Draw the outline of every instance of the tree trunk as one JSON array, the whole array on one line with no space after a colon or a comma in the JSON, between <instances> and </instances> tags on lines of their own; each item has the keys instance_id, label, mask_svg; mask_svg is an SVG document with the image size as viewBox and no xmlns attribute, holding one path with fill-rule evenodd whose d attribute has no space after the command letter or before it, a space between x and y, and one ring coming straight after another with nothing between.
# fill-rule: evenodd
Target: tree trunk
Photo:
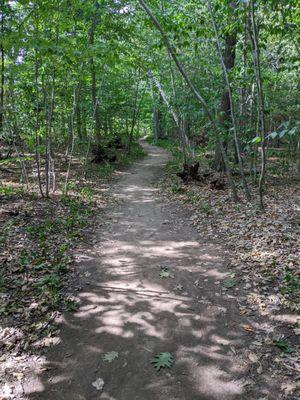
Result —
<instances>
[{"instance_id":1,"label":"tree trunk","mask_svg":"<svg viewBox=\"0 0 300 400\"><path fill-rule=\"evenodd\" d=\"M154 123L155 135L156 139L163 139L164 137L164 117L162 109L163 100L161 95L159 93L158 98L158 105L155 106L154 113Z\"/></svg>"},{"instance_id":2,"label":"tree trunk","mask_svg":"<svg viewBox=\"0 0 300 400\"><path fill-rule=\"evenodd\" d=\"M79 83L77 87L77 97L75 113L76 125L77 134L80 141L82 141L83 137L82 130L82 112L80 103L81 95L81 84Z\"/></svg>"},{"instance_id":3,"label":"tree trunk","mask_svg":"<svg viewBox=\"0 0 300 400\"><path fill-rule=\"evenodd\" d=\"M70 149L68 152L68 159L69 157L68 164L67 172L66 174L64 188L64 194L67 195L68 193L68 183L70 172L73 154L74 148L74 122L77 106L78 95L77 97L76 94L76 90L74 85L73 96L73 107L72 112L70 118Z\"/></svg>"},{"instance_id":4,"label":"tree trunk","mask_svg":"<svg viewBox=\"0 0 300 400\"><path fill-rule=\"evenodd\" d=\"M217 141L219 144L222 154L223 159L226 167L226 171L228 179L229 184L231 188L233 198L236 202L238 199L237 193L234 181L233 181L230 167L226 153L222 142L220 136L220 132L214 119L208 107L208 105L198 90L197 90L187 74L185 69L177 57L176 52L172 45L171 45L167 35L158 20L154 15L144 0L139 0L139 2L148 15L151 19L161 35L165 45L167 48L178 70L184 79L193 94L201 105L205 112L209 120L212 125L215 132Z\"/></svg>"},{"instance_id":5,"label":"tree trunk","mask_svg":"<svg viewBox=\"0 0 300 400\"><path fill-rule=\"evenodd\" d=\"M297 175L299 181L300 179L300 138L297 142Z\"/></svg>"},{"instance_id":6,"label":"tree trunk","mask_svg":"<svg viewBox=\"0 0 300 400\"><path fill-rule=\"evenodd\" d=\"M92 99L94 110L94 114L95 128L94 130L96 139L99 141L101 128L100 113L97 95L97 87L96 70L93 55L90 58L90 67L92 84L91 91ZM99 4L97 0L96 0L94 4L95 8L95 11L91 27L89 33L89 45L92 46L94 45L95 33L96 28L99 21L98 10L99 12Z\"/></svg>"},{"instance_id":7,"label":"tree trunk","mask_svg":"<svg viewBox=\"0 0 300 400\"><path fill-rule=\"evenodd\" d=\"M261 149L261 168L259 180L259 200L260 206L263 211L264 208L263 197L265 176L266 162L265 134L266 133L265 116L265 105L261 74L260 59L260 51L258 41L258 32L255 18L254 1L255 0L251 0L250 5L250 10L252 30L252 41L254 57L254 67L257 85L258 99L258 112L260 125Z\"/></svg>"},{"instance_id":8,"label":"tree trunk","mask_svg":"<svg viewBox=\"0 0 300 400\"><path fill-rule=\"evenodd\" d=\"M39 101L39 82L38 84L39 76L39 63L37 49L35 49L34 73L34 77L35 99L35 156L37 171L38 184L40 193L43 198L44 195L41 176L40 155L40 120L39 116L40 112ZM38 22L37 3L34 4L35 14L35 36L37 37L39 32L38 27Z\"/></svg>"},{"instance_id":9,"label":"tree trunk","mask_svg":"<svg viewBox=\"0 0 300 400\"><path fill-rule=\"evenodd\" d=\"M234 132L235 154L238 161L240 174L245 193L248 200L250 201L251 197L250 193L245 176L243 168L243 164L241 156L239 141L238 136L238 128L235 114L233 98L231 84L228 72L228 68L233 68L234 64L234 60L235 56L230 56L230 62L225 62L226 58L222 54L220 41L217 26L216 24L212 6L210 0L206 0L208 1L208 6L211 16L217 44L218 51L226 83L227 88L226 95L226 104L229 100L229 117L231 117L232 124ZM236 7L236 3L232 1L231 5L234 10ZM227 121L228 126L230 121ZM235 50L235 44L234 47Z\"/></svg>"},{"instance_id":10,"label":"tree trunk","mask_svg":"<svg viewBox=\"0 0 300 400\"><path fill-rule=\"evenodd\" d=\"M230 94L227 86L221 96L220 113L219 122L225 137L223 141L223 145L227 151L228 134L230 127L230 121L231 109ZM232 68L233 70L235 63L236 48L237 38L237 33L235 29L234 31L226 34L224 40L225 47L223 52L222 57L227 73L229 73ZM218 171L224 171L225 167L224 162L222 158L222 153L217 142L216 146L213 168ZM230 3L230 7L234 10L236 9L236 2L235 0Z\"/></svg>"},{"instance_id":11,"label":"tree trunk","mask_svg":"<svg viewBox=\"0 0 300 400\"><path fill-rule=\"evenodd\" d=\"M153 81L151 78L148 80L152 97L153 102L153 104L154 102L152 114L153 112L153 136L154 136L156 140L161 139L164 137L163 124L163 119L162 106L163 100L159 92L158 97L158 103L157 105L156 97L156 93L153 87Z\"/></svg>"},{"instance_id":12,"label":"tree trunk","mask_svg":"<svg viewBox=\"0 0 300 400\"><path fill-rule=\"evenodd\" d=\"M170 102L160 83L153 73L154 72L150 71L150 76L153 80L157 87L160 96L165 103L168 109L172 116L176 126L178 128L180 141L182 150L183 159L183 163L187 163L187 141L185 137L184 126L183 128L182 120L178 114L174 109L170 103Z\"/></svg>"},{"instance_id":13,"label":"tree trunk","mask_svg":"<svg viewBox=\"0 0 300 400\"><path fill-rule=\"evenodd\" d=\"M1 133L3 129L4 117L4 90L5 80L4 59L5 57L4 46L1 40L0 48L1 60L1 77L0 98L0 133ZM2 0L1 5L1 36L4 37L4 0Z\"/></svg>"}]
</instances>

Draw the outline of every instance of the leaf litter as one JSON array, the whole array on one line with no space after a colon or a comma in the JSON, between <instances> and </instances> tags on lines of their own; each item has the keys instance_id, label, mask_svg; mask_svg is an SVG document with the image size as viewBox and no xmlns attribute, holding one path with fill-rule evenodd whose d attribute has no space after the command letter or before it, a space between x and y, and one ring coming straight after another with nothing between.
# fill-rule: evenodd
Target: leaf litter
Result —
<instances>
[{"instance_id":1,"label":"leaf litter","mask_svg":"<svg viewBox=\"0 0 300 400\"><path fill-rule=\"evenodd\" d=\"M258 353L253 359L259 358L260 362L256 371L259 375L266 372L273 376L279 375L283 381L288 381L292 376L297 382L300 372L299 339L300 325L300 259L299 254L300 232L300 189L292 179L283 179L277 176L269 178L268 189L265 195L266 210L262 214L257 207L255 198L251 203L242 202L234 204L228 189L221 191L213 190L207 186L194 183L184 184L174 175L167 174L160 183L161 192L166 199L180 201L192 212L191 223L201 234L209 240L226 243L225 257L229 260L227 268L230 276L221 283L225 294L230 291L238 301L241 314L254 318L254 323L243 328L254 336L250 348L255 348ZM296 394L300 394L298 385L290 385L287 391L293 400ZM277 342L272 339L271 333L279 335L281 339ZM195 286L199 286L199 280L195 280ZM171 190L180 186L182 190Z\"/></svg>"},{"instance_id":2,"label":"leaf litter","mask_svg":"<svg viewBox=\"0 0 300 400\"><path fill-rule=\"evenodd\" d=\"M13 182L13 176L3 177L2 185L14 185L15 189L8 194L0 195L0 316L1 320L0 333L0 398L10 392L10 397L14 397L17 392L22 390L21 384L25 377L34 374L31 370L43 369L43 357L34 355L59 341L59 330L57 324L61 311L76 312L79 304L76 292L81 289L75 283L77 273L73 265L74 259L74 247L80 242L84 244L95 223L95 211L103 210L108 201L98 177L91 177L90 181L82 180L75 165L70 177L76 183L75 188L69 191L69 196L62 195L60 184L64 177L59 168L65 168L57 161L57 191L50 200L37 197L37 187L31 186L32 192L24 193L19 181ZM93 187L99 186L99 192L91 198L86 198L84 188L93 181Z\"/></svg>"}]
</instances>

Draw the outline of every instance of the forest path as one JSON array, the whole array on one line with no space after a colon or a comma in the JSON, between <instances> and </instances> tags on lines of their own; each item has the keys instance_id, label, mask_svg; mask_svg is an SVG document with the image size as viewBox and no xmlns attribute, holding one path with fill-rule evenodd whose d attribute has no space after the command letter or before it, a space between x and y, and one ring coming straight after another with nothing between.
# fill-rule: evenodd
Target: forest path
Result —
<instances>
[{"instance_id":1,"label":"forest path","mask_svg":"<svg viewBox=\"0 0 300 400\"><path fill-rule=\"evenodd\" d=\"M227 295L222 289L222 281L227 275L222 247L206 240L191 226L188 211L178 204L159 198L154 184L161 175L163 168L170 156L162 149L142 143L149 155L132 167L117 181L112 190L114 196L121 201L109 210L110 221L96 233L98 242L88 251L77 255L79 260L77 266L82 275L80 298L81 302L77 312L63 314L60 335L61 342L46 353L47 366L25 390L29 399L50 400L173 400L258 399L245 392L246 388L242 383L246 373L240 354L248 335L242 327L246 322L239 312L236 297ZM173 367L156 372L151 361L159 352L171 352L175 361ZM110 363L102 361L103 353L117 351L120 356ZM168 267L173 277L160 278L161 267ZM98 390L91 384L99 378L104 380L103 390Z\"/></svg>"}]
</instances>

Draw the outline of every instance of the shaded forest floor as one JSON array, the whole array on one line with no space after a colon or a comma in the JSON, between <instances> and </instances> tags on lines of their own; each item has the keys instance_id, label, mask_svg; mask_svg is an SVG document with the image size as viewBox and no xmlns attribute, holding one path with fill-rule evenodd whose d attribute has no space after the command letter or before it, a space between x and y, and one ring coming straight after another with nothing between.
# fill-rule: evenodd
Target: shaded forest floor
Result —
<instances>
[{"instance_id":1,"label":"shaded forest floor","mask_svg":"<svg viewBox=\"0 0 300 400\"><path fill-rule=\"evenodd\" d=\"M38 199L35 191L25 194L20 188L16 172L3 171L1 191L1 307L0 347L1 351L1 394L3 399L24 398L54 398L49 380L55 367L49 360L45 348L56 348L64 336L64 326L75 324L87 304L81 295L90 287L94 272L87 263L80 267L73 262L79 254L83 256L96 247L105 239L105 233L125 229L125 238L135 226L141 236L156 233L158 241L177 237L179 245L187 233L194 238L194 227L199 231L199 239L210 256L215 253L216 263L204 268L203 253L197 262L197 248L192 255L188 243L176 251L182 260L167 254L172 245L153 249L154 253L163 252L152 266L154 256L149 253L149 268L158 274L161 266L168 266L177 279L160 279L155 283L158 297L169 293L177 305L197 301L197 311L188 311L189 315L184 315L175 308L172 315L163 315L154 296L152 308L146 310L142 302L135 311L128 311L128 298L114 300L112 306L124 307L123 314L129 318L129 326L123 321L113 341L106 339L107 351L110 343L121 354L134 344L124 341L126 329L136 334L140 328L147 332L146 349L164 351L174 329L185 330L179 318L198 324L196 316L200 315L201 335L192 339L194 356L190 359L187 350L176 346L181 336L168 345L177 356L180 370L149 378L160 382L156 389L153 385L144 395L143 400L165 387L167 399L185 399L185 390L172 381L189 373L181 362L195 366L203 356L208 364L208 358L235 364L230 371L224 366L227 376L224 381L209 377L200 369L198 374L211 380L203 393L195 386L195 396L214 398L225 395L229 398L296 399L299 388L299 321L297 317L299 301L299 187L293 182L273 180L266 197L266 214L260 214L255 206L242 203L234 206L227 191L214 191L203 185L183 185L174 173L174 161L169 162L167 173L159 184L164 205L155 205L152 189L161 173L159 153L152 155L153 162L160 168L146 182L145 193L138 190L145 182L136 183L140 167L130 173L120 172L114 175L121 176L121 188L116 180L117 197L108 193L111 186L109 167L94 166L87 179L77 180L82 174L82 164L74 162L68 197L59 192L49 200ZM24 397L31 389L25 383L30 374L41 375L48 391L33 397ZM124 397L118 397L118 381L111 382L115 397L105 397L114 369L110 367L102 372L107 389L100 398L121 400L136 397L125 388ZM126 216L118 229L120 217L116 200L124 196L125 201L133 202L131 224ZM97 309L92 313L99 326L87 319L88 335L101 327L108 335L112 328L104 317L99 319ZM139 221L145 212L149 220L136 224L138 202L150 207L138 213ZM189 279L183 266L194 261L197 266ZM93 399L97 394L88 377L88 396L79 398ZM205 311L201 307L208 308L207 321L216 326L214 334L210 333L204 317ZM150 226L156 206L162 207L155 224ZM226 385L226 392L214 393L213 385ZM149 288L147 271L142 272L141 284ZM63 350L72 361L72 351L64 343ZM127 354L125 358L131 366L127 372L133 374L131 356ZM174 386L179 395L172 394L166 380ZM146 323L136 317L140 312L145 312ZM112 312L109 300L104 304L107 312ZM240 338L233 341L232 330L236 330ZM75 400L71 393L67 391L63 398ZM156 345L152 338L160 335L161 343ZM154 170L146 159L143 168ZM143 369L145 361L143 356L137 368ZM106 282L109 276L103 275L97 282ZM82 370L75 365L73 378ZM101 347L97 356L100 360L105 349ZM60 169L62 182L65 170L62 163ZM184 208L174 205L174 201L184 204ZM99 229L104 233L103 237L95 234ZM139 356L133 356L132 362L139 361ZM171 303L165 299L165 307L170 307ZM137 378L135 392L141 383ZM199 340L203 348L196 350ZM126 191L129 183L133 193ZM189 392L191 383L185 382ZM105 295L97 292L99 299ZM119 254L120 259L129 255ZM223 350L217 349L221 342ZM212 340L218 334L220 339ZM215 276L211 275L215 267Z\"/></svg>"},{"instance_id":2,"label":"shaded forest floor","mask_svg":"<svg viewBox=\"0 0 300 400\"><path fill-rule=\"evenodd\" d=\"M33 154L21 155L26 166L29 183L29 189L24 183L21 172L20 157L15 154L0 160L0 319L0 398L14 398L14 389L20 385L26 374L26 369L39 360L39 352L55 343L55 336L59 330L56 321L62 311L74 312L77 308L76 295L80 288L77 283L78 274L74 267L74 250L79 243L92 243L98 215L102 213L108 203L114 201L106 195L113 179L119 175L118 170L145 155L140 147L134 145L132 156L123 157L115 164L88 164L86 169L84 158L79 155L73 155L67 188L68 194L64 194L65 179L68 167L68 161L64 155L56 154L55 167L56 189L49 199L40 197L37 182L37 172ZM1 147L0 154L7 154L7 148Z\"/></svg>"},{"instance_id":3,"label":"shaded forest floor","mask_svg":"<svg viewBox=\"0 0 300 400\"><path fill-rule=\"evenodd\" d=\"M159 183L161 194L168 199L182 202L191 212L190 222L207 239L216 240L224 245L224 255L228 261L227 267L230 271L230 277L223 285L229 296L239 294L238 299L240 313L254 319L253 325L244 326L253 339L250 349L256 353L255 360L268 360L267 367L271 374L285 376L288 383L282 388L288 396L300 390L300 359L299 348L300 324L300 186L294 170L283 173L281 165L275 157L269 159L269 173L266 184L267 190L265 196L265 212L261 212L258 206L257 188L249 181L253 196L252 203L246 202L240 189L241 202L234 205L228 187L223 190L212 190L210 185L193 181L186 184L174 173L180 170L177 152L172 143L162 142L163 147L170 148L175 157L167 166L168 173ZM208 164L203 156L200 169L207 170ZM259 365L257 372L262 373L263 369Z\"/></svg>"}]
</instances>

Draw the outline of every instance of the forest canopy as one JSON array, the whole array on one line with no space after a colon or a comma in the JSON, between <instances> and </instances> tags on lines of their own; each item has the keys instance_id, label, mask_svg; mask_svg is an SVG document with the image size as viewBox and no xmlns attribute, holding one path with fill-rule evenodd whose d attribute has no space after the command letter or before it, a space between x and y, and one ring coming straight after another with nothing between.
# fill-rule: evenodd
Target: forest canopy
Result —
<instances>
[{"instance_id":1,"label":"forest canopy","mask_svg":"<svg viewBox=\"0 0 300 400\"><path fill-rule=\"evenodd\" d=\"M296 400L299 393L300 275L299 260L300 196L300 0L0 0L0 399L93 399L243 399Z\"/></svg>"},{"instance_id":2,"label":"forest canopy","mask_svg":"<svg viewBox=\"0 0 300 400\"><path fill-rule=\"evenodd\" d=\"M63 147L69 161L75 151L86 155L86 165L94 146L98 146L98 153L113 140L125 142L128 153L135 137L153 133L157 139L170 138L179 143L185 165L195 160L195 149L205 149L214 153L210 165L215 171L225 171L234 197L238 198L236 183L232 177L236 168L246 196L250 201L251 195L246 175L250 173L259 187L260 204L262 208L268 152L274 152L280 156L284 153L290 163L297 165L300 174L299 134L299 41L300 11L296 0L272 0L267 2L250 0L156 1L84 1L76 0L38 1L2 1L1 9L1 44L0 137L6 147L1 156L26 153L35 154L36 173L40 194L47 197L54 190L55 156ZM23 180L26 181L26 157L21 160Z\"/></svg>"}]
</instances>

